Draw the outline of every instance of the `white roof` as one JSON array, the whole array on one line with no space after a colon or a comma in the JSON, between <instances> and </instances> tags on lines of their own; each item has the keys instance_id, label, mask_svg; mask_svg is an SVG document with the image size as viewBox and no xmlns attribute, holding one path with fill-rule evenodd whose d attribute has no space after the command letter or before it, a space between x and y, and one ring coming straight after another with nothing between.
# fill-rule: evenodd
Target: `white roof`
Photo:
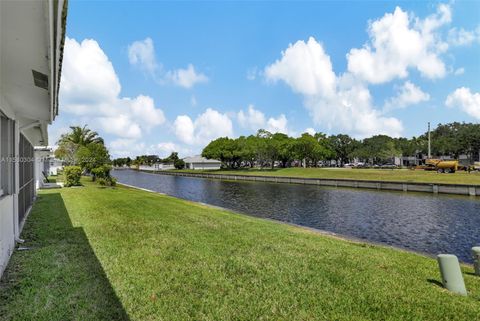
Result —
<instances>
[{"instance_id":1,"label":"white roof","mask_svg":"<svg viewBox=\"0 0 480 321\"><path fill-rule=\"evenodd\" d=\"M188 157L184 158L185 163L211 163L220 164L222 163L218 160L212 159L208 159L199 155L195 155L197 156Z\"/></svg>"}]
</instances>

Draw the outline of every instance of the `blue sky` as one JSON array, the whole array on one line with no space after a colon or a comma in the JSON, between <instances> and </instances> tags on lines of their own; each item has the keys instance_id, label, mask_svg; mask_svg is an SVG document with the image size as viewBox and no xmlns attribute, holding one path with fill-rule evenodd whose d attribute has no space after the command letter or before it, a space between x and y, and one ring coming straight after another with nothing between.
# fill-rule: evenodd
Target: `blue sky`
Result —
<instances>
[{"instance_id":1,"label":"blue sky","mask_svg":"<svg viewBox=\"0 0 480 321\"><path fill-rule=\"evenodd\" d=\"M304 132L320 131L329 134L345 133L360 138L380 133L410 137L423 133L429 121L433 124L455 121L479 122L480 115L480 3L475 1L437 2L388 2L376 1L324 2L252 2L146 2L70 1L60 102L60 114L50 129L51 145L71 125L87 124L105 138L113 156L132 156L145 153L165 155L174 150L185 156L198 153L207 142L219 136L235 136L252 134L260 127L297 136Z\"/></svg>"}]
</instances>

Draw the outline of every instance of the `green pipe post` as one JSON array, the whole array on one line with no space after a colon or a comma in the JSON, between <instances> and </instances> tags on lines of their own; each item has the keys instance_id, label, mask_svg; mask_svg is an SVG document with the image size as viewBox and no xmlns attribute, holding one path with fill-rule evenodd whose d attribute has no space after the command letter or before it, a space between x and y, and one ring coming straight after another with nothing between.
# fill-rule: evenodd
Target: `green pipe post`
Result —
<instances>
[{"instance_id":1,"label":"green pipe post","mask_svg":"<svg viewBox=\"0 0 480 321\"><path fill-rule=\"evenodd\" d=\"M474 266L475 274L478 276L480 276L480 246L476 246L471 249L474 262Z\"/></svg>"},{"instance_id":2,"label":"green pipe post","mask_svg":"<svg viewBox=\"0 0 480 321\"><path fill-rule=\"evenodd\" d=\"M450 291L461 295L466 296L467 294L463 278L458 259L455 255L449 254L438 254L437 258L439 265L443 286Z\"/></svg>"}]
</instances>

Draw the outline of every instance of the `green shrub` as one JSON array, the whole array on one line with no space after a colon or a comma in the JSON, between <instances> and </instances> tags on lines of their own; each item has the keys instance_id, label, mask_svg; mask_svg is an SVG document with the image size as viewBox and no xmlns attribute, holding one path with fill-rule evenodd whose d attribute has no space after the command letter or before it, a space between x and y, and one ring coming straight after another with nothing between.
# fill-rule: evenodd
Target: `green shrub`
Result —
<instances>
[{"instance_id":1,"label":"green shrub","mask_svg":"<svg viewBox=\"0 0 480 321\"><path fill-rule=\"evenodd\" d=\"M109 165L101 165L101 166L94 168L91 171L92 177L92 181L94 181L98 178L102 178L107 179L110 177L110 170L113 168Z\"/></svg>"},{"instance_id":2,"label":"green shrub","mask_svg":"<svg viewBox=\"0 0 480 321\"><path fill-rule=\"evenodd\" d=\"M78 166L67 166L63 168L64 182L65 182L64 186L68 187L73 186L79 186L81 185L80 180L82 172L82 169Z\"/></svg>"},{"instance_id":3,"label":"green shrub","mask_svg":"<svg viewBox=\"0 0 480 321\"><path fill-rule=\"evenodd\" d=\"M107 178L99 178L95 181L99 182L97 183L103 186L116 186L116 182L117 182L115 178L113 177L109 177Z\"/></svg>"},{"instance_id":4,"label":"green shrub","mask_svg":"<svg viewBox=\"0 0 480 321\"><path fill-rule=\"evenodd\" d=\"M177 169L183 169L185 166L185 162L181 159L176 159L174 162L174 167Z\"/></svg>"}]
</instances>

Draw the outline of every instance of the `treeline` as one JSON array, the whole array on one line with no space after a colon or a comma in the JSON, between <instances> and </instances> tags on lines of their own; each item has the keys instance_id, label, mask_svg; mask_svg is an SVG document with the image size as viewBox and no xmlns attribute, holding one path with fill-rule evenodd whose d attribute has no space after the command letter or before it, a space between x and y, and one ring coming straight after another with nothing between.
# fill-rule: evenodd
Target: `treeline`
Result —
<instances>
[{"instance_id":1,"label":"treeline","mask_svg":"<svg viewBox=\"0 0 480 321\"><path fill-rule=\"evenodd\" d=\"M157 163L173 163L175 168L180 169L184 168L185 164L183 160L179 158L178 153L173 151L169 156L165 158L161 158L157 155L146 155L136 156L136 158L132 160L130 157L122 158L117 158L112 161L113 166L117 167L121 167L128 166L126 167L143 165L150 166Z\"/></svg>"},{"instance_id":2,"label":"treeline","mask_svg":"<svg viewBox=\"0 0 480 321\"><path fill-rule=\"evenodd\" d=\"M235 139L224 137L213 140L202 150L202 156L207 158L220 160L226 167L235 168L249 166L272 167L276 164L281 167L288 167L302 163L306 166L316 167L320 164L336 164L342 166L355 160L371 164L383 164L392 161L393 157L408 156L421 157L428 154L428 133L410 139L404 138L393 138L386 135L376 135L362 140L358 140L344 134L328 136L322 133L312 135L305 133L296 138L280 133L273 134L261 128L256 135L242 136ZM431 149L432 157L439 156L450 156L457 159L462 153L469 157L470 162L478 159L480 148L480 124L454 122L447 124L440 124L431 133Z\"/></svg>"}]
</instances>

